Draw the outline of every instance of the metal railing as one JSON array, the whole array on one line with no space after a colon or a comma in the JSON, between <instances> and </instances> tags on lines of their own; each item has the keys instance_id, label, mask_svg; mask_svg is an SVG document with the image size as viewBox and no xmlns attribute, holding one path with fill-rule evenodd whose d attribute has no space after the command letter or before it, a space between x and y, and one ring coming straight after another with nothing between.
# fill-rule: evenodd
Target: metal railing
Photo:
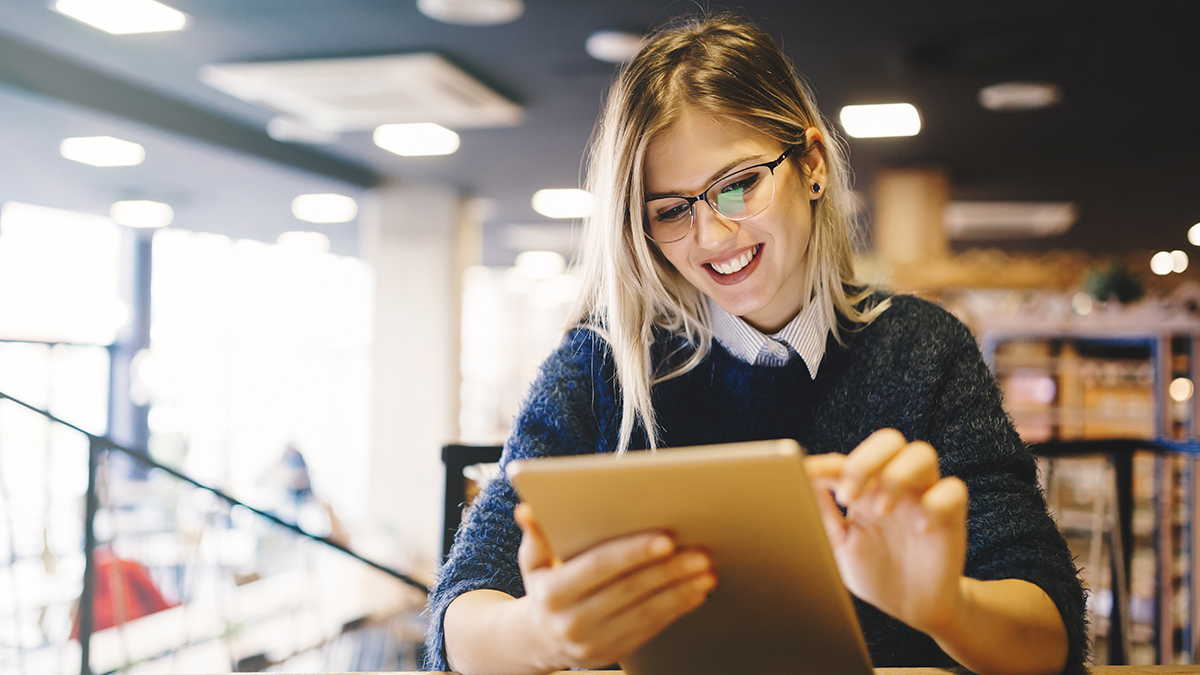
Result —
<instances>
[{"instance_id":1,"label":"metal railing","mask_svg":"<svg viewBox=\"0 0 1200 675\"><path fill-rule=\"evenodd\" d=\"M97 536L97 520L101 507L101 469L107 457L114 453L128 458L147 468L160 472L195 489L209 493L232 509L244 510L260 519L324 550L334 550L387 576L424 595L429 591L425 585L410 576L355 552L332 537L313 534L269 511L247 504L219 489L196 480L176 469L158 462L145 451L123 446L107 437L94 434L33 405L0 392L0 402L8 401L61 427L83 435L88 443L88 460L87 485L84 497L83 530L83 550L84 564L82 584L75 621L80 650L80 675L92 675L93 639L97 631L95 621L98 565L97 552L102 543ZM356 617L344 626L345 631L359 628L366 617ZM238 663L236 658L231 667L237 669L255 666L255 659ZM258 658L258 666L272 665L268 659ZM16 589L16 572L11 570L13 585ZM21 636L17 634L17 650L21 649ZM15 547L11 553L10 566L15 560ZM184 644L176 647L181 649L192 645ZM169 647L163 654L173 651Z\"/></svg>"}]
</instances>

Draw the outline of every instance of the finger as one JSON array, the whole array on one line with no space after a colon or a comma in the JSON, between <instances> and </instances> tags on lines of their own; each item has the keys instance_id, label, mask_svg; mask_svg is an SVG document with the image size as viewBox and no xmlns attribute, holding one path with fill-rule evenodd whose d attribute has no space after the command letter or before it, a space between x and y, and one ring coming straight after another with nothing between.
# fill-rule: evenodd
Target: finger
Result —
<instances>
[{"instance_id":1,"label":"finger","mask_svg":"<svg viewBox=\"0 0 1200 675\"><path fill-rule=\"evenodd\" d=\"M874 509L876 516L891 513L897 503L911 495L920 496L940 479L940 470L937 453L931 445L923 441L918 441L908 444L883 467L879 477L878 488L880 493Z\"/></svg>"},{"instance_id":2,"label":"finger","mask_svg":"<svg viewBox=\"0 0 1200 675\"><path fill-rule=\"evenodd\" d=\"M628 654L640 647L683 616L702 606L716 585L716 577L710 571L685 578L678 583L660 587L653 593L644 597L638 602L627 606L604 621L603 625L615 653Z\"/></svg>"},{"instance_id":3,"label":"finger","mask_svg":"<svg viewBox=\"0 0 1200 675\"><path fill-rule=\"evenodd\" d=\"M554 579L550 581L549 591L559 596L563 602L573 604L578 602L635 570L648 564L668 557L675 552L675 544L672 538L660 532L645 532L618 538L600 544L562 563Z\"/></svg>"},{"instance_id":4,"label":"finger","mask_svg":"<svg viewBox=\"0 0 1200 675\"><path fill-rule=\"evenodd\" d=\"M814 485L831 489L841 476L846 459L846 456L839 453L828 453L819 455L812 455L804 458L804 467L806 473Z\"/></svg>"},{"instance_id":5,"label":"finger","mask_svg":"<svg viewBox=\"0 0 1200 675\"><path fill-rule=\"evenodd\" d=\"M831 493L826 489L818 489L814 491L821 519L831 546L836 547L843 543L846 535L846 526L845 519L835 502Z\"/></svg>"},{"instance_id":6,"label":"finger","mask_svg":"<svg viewBox=\"0 0 1200 675\"><path fill-rule=\"evenodd\" d=\"M883 467L898 453L904 448L907 442L903 434L894 429L880 429L872 434L848 455L842 469L842 476L836 491L837 501L844 505L858 498L865 492L869 483L874 483Z\"/></svg>"},{"instance_id":7,"label":"finger","mask_svg":"<svg viewBox=\"0 0 1200 675\"><path fill-rule=\"evenodd\" d=\"M919 524L919 530L926 532L942 528L962 530L964 537L968 507L968 491L965 483L957 477L948 477L940 480L924 493L921 500L922 509L925 513L925 522Z\"/></svg>"},{"instance_id":8,"label":"finger","mask_svg":"<svg viewBox=\"0 0 1200 675\"><path fill-rule=\"evenodd\" d=\"M523 573L541 568L550 567L554 564L554 556L530 506L526 503L519 503L514 510L514 519L522 531L523 535L518 551L518 560L519 566Z\"/></svg>"},{"instance_id":9,"label":"finger","mask_svg":"<svg viewBox=\"0 0 1200 675\"><path fill-rule=\"evenodd\" d=\"M594 613L600 620L607 621L654 596L700 575L714 576L711 559L705 551L693 549L679 552L668 558L650 563L618 579L592 596L581 605L585 611Z\"/></svg>"}]
</instances>

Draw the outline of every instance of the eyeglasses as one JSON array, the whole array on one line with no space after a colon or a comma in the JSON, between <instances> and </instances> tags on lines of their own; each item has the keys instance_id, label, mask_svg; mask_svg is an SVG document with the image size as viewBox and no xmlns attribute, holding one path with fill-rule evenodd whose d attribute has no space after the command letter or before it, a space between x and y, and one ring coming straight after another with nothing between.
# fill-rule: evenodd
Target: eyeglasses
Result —
<instances>
[{"instance_id":1,"label":"eyeglasses","mask_svg":"<svg viewBox=\"0 0 1200 675\"><path fill-rule=\"evenodd\" d=\"M645 236L659 244L671 243L681 240L689 233L695 218L694 210L696 201L704 201L717 213L728 219L738 221L753 217L763 212L772 203L775 190L773 172L798 146L788 147L775 161L749 167L719 179L697 196L668 196L646 200Z\"/></svg>"}]
</instances>

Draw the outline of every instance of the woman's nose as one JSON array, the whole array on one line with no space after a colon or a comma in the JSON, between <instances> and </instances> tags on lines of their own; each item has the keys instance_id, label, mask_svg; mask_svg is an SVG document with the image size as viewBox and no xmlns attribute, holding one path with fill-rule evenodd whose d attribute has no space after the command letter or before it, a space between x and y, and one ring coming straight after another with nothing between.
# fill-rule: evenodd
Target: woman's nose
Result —
<instances>
[{"instance_id":1,"label":"woman's nose","mask_svg":"<svg viewBox=\"0 0 1200 675\"><path fill-rule=\"evenodd\" d=\"M718 213L706 202L698 203L693 206L699 244L706 248L715 248L733 236L737 234L739 226L737 222L724 217Z\"/></svg>"}]
</instances>

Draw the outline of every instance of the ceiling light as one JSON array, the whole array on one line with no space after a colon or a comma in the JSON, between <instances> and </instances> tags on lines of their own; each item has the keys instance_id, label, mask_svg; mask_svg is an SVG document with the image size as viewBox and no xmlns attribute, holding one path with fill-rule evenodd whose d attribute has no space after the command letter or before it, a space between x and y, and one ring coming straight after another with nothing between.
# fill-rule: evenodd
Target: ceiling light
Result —
<instances>
[{"instance_id":1,"label":"ceiling light","mask_svg":"<svg viewBox=\"0 0 1200 675\"><path fill-rule=\"evenodd\" d=\"M1197 223L1190 228L1187 235L1188 240L1192 245L1200 246L1200 223Z\"/></svg>"},{"instance_id":2,"label":"ceiling light","mask_svg":"<svg viewBox=\"0 0 1200 675\"><path fill-rule=\"evenodd\" d=\"M285 116L278 116L271 119L267 125L267 133L272 139L282 142L287 142L311 144L331 144L339 139L338 133L322 129L296 118Z\"/></svg>"},{"instance_id":3,"label":"ceiling light","mask_svg":"<svg viewBox=\"0 0 1200 675\"><path fill-rule=\"evenodd\" d=\"M60 152L64 158L99 167L136 166L145 160L145 151L142 145L108 136L98 137L79 137L65 139L60 146Z\"/></svg>"},{"instance_id":4,"label":"ceiling light","mask_svg":"<svg viewBox=\"0 0 1200 675\"><path fill-rule=\"evenodd\" d=\"M609 30L601 30L592 33L587 39L585 47L588 54L598 60L613 63L621 63L627 61L637 54L645 43L643 36L635 33Z\"/></svg>"},{"instance_id":5,"label":"ceiling light","mask_svg":"<svg viewBox=\"0 0 1200 675\"><path fill-rule=\"evenodd\" d=\"M1169 274L1173 271L1174 265L1173 257L1170 252L1160 251L1153 256L1150 262L1150 266L1153 273L1160 276Z\"/></svg>"},{"instance_id":6,"label":"ceiling light","mask_svg":"<svg viewBox=\"0 0 1200 675\"><path fill-rule=\"evenodd\" d=\"M300 195L292 201L292 212L297 219L313 223L342 223L351 221L356 217L358 210L357 203L353 198L338 194L329 193Z\"/></svg>"},{"instance_id":7,"label":"ceiling light","mask_svg":"<svg viewBox=\"0 0 1200 675\"><path fill-rule=\"evenodd\" d=\"M177 10L152 0L57 0L53 8L60 13L87 24L113 34L126 34L183 30L187 23L187 16Z\"/></svg>"},{"instance_id":8,"label":"ceiling light","mask_svg":"<svg viewBox=\"0 0 1200 675\"><path fill-rule=\"evenodd\" d=\"M413 123L409 124L386 124L374 129L373 140L377 146L401 156L431 156L452 154L459 148L460 139L457 133L433 123Z\"/></svg>"},{"instance_id":9,"label":"ceiling light","mask_svg":"<svg viewBox=\"0 0 1200 675\"><path fill-rule=\"evenodd\" d=\"M847 134L856 138L915 136L921 129L920 115L913 105L905 103L861 105L844 106L840 113L840 121Z\"/></svg>"},{"instance_id":10,"label":"ceiling light","mask_svg":"<svg viewBox=\"0 0 1200 675\"><path fill-rule=\"evenodd\" d=\"M169 205L159 202L144 200L129 200L115 202L110 209L110 217L116 224L137 228L156 228L168 226L173 220L174 214L173 210Z\"/></svg>"},{"instance_id":11,"label":"ceiling light","mask_svg":"<svg viewBox=\"0 0 1200 675\"><path fill-rule=\"evenodd\" d=\"M281 234L277 239L278 245L294 249L324 253L328 252L330 248L330 242L327 236L318 232L296 231L289 231Z\"/></svg>"},{"instance_id":12,"label":"ceiling light","mask_svg":"<svg viewBox=\"0 0 1200 675\"><path fill-rule=\"evenodd\" d=\"M577 189L544 189L536 192L532 199L532 205L535 211L544 216L551 218L578 218L587 216L591 212L592 204L592 195L585 190Z\"/></svg>"},{"instance_id":13,"label":"ceiling light","mask_svg":"<svg viewBox=\"0 0 1200 675\"><path fill-rule=\"evenodd\" d=\"M566 265L564 257L558 253L550 251L526 251L516 255L515 264L520 273L527 277L534 279L548 279L563 273Z\"/></svg>"},{"instance_id":14,"label":"ceiling light","mask_svg":"<svg viewBox=\"0 0 1200 675\"><path fill-rule=\"evenodd\" d=\"M492 25L508 23L515 20L522 14L524 7L522 0L417 0L417 9L430 18L447 23L463 25Z\"/></svg>"},{"instance_id":15,"label":"ceiling light","mask_svg":"<svg viewBox=\"0 0 1200 675\"><path fill-rule=\"evenodd\" d=\"M978 91L978 102L986 109L996 111L1021 111L1041 109L1053 106L1062 101L1062 90L1055 84L1043 82L1007 82L984 87Z\"/></svg>"},{"instance_id":16,"label":"ceiling light","mask_svg":"<svg viewBox=\"0 0 1200 675\"><path fill-rule=\"evenodd\" d=\"M1175 250L1170 253L1172 260L1172 271L1176 273L1182 273L1187 269L1189 260L1187 254L1180 250Z\"/></svg>"},{"instance_id":17,"label":"ceiling light","mask_svg":"<svg viewBox=\"0 0 1200 675\"><path fill-rule=\"evenodd\" d=\"M1056 236L1065 233L1077 219L1078 213L1073 202L1021 202L953 201L947 203L943 211L943 225L948 236L955 239L1003 239Z\"/></svg>"}]
</instances>

